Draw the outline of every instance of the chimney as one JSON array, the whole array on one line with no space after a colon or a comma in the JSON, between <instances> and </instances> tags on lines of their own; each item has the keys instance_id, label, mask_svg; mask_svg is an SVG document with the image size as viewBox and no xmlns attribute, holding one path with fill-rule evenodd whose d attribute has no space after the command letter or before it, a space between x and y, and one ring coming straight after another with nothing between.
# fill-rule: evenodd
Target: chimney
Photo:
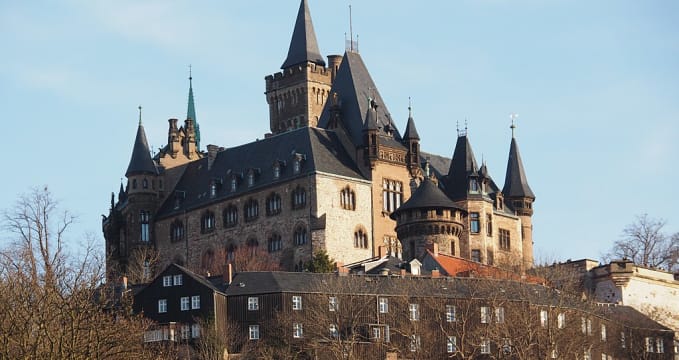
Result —
<instances>
[{"instance_id":1,"label":"chimney","mask_svg":"<svg viewBox=\"0 0 679 360\"><path fill-rule=\"evenodd\" d=\"M439 278L440 276L440 271L437 269L433 269L431 273L431 277L434 278Z\"/></svg>"},{"instance_id":2,"label":"chimney","mask_svg":"<svg viewBox=\"0 0 679 360\"><path fill-rule=\"evenodd\" d=\"M208 170L210 170L214 161L216 158L217 154L220 150L220 147L216 145L209 144L208 146L207 144L207 149L208 157L207 155L208 161Z\"/></svg>"},{"instance_id":3,"label":"chimney","mask_svg":"<svg viewBox=\"0 0 679 360\"><path fill-rule=\"evenodd\" d=\"M349 273L349 269L345 268L343 265L343 263L338 261L339 262L336 262L337 273L342 276L346 275Z\"/></svg>"},{"instance_id":4,"label":"chimney","mask_svg":"<svg viewBox=\"0 0 679 360\"><path fill-rule=\"evenodd\" d=\"M427 245L427 249L431 251L434 257L438 257L439 253L439 245L435 242L432 243Z\"/></svg>"},{"instance_id":5,"label":"chimney","mask_svg":"<svg viewBox=\"0 0 679 360\"><path fill-rule=\"evenodd\" d=\"M226 268L223 274L223 281L224 281L226 285L230 285L232 283L233 279L233 268L231 263L226 264Z\"/></svg>"},{"instance_id":6,"label":"chimney","mask_svg":"<svg viewBox=\"0 0 679 360\"><path fill-rule=\"evenodd\" d=\"M400 269L400 275L403 277L407 276L406 275L406 269Z\"/></svg>"},{"instance_id":7,"label":"chimney","mask_svg":"<svg viewBox=\"0 0 679 360\"><path fill-rule=\"evenodd\" d=\"M342 55L329 55L327 56L328 60L328 68L331 72L331 82L334 83L335 78L340 65L342 61L343 57Z\"/></svg>"}]
</instances>

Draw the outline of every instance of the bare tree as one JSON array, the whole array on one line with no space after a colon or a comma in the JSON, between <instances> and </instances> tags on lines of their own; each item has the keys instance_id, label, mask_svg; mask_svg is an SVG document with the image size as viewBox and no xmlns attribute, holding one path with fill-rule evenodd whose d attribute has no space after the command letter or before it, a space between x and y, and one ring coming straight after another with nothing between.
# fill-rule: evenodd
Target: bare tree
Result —
<instances>
[{"instance_id":1,"label":"bare tree","mask_svg":"<svg viewBox=\"0 0 679 360\"><path fill-rule=\"evenodd\" d=\"M631 260L638 265L654 268L660 268L669 271L679 271L679 233L673 235L669 235L662 230L666 224L666 220L662 219L651 218L646 214L636 216L636 221L626 226L623 231L622 238L614 243L613 248L603 257L608 261L622 258L626 258Z\"/></svg>"},{"instance_id":2,"label":"bare tree","mask_svg":"<svg viewBox=\"0 0 679 360\"><path fill-rule=\"evenodd\" d=\"M77 259L69 254L64 247L66 231L74 219L68 212L60 212L57 204L46 187L20 197L15 207L2 213L6 232L14 236L12 244L0 251L0 358L13 359L53 359L154 358L142 345L142 339L149 322L131 315L126 293L120 287L103 285L104 271L102 257L89 245Z\"/></svg>"}]
</instances>

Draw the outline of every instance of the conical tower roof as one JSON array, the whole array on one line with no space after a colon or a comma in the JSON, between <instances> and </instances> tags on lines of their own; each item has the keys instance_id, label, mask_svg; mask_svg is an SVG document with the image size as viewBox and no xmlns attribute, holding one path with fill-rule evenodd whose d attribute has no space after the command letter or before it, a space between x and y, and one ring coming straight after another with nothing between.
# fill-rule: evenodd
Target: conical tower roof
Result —
<instances>
[{"instance_id":1,"label":"conical tower roof","mask_svg":"<svg viewBox=\"0 0 679 360\"><path fill-rule=\"evenodd\" d=\"M513 197L522 197L534 199L536 198L530 187L527 180L521 158L516 140L513 136L512 138L510 148L507 168L504 187L502 191L506 197L510 198Z\"/></svg>"},{"instance_id":2,"label":"conical tower roof","mask_svg":"<svg viewBox=\"0 0 679 360\"><path fill-rule=\"evenodd\" d=\"M370 100L370 105L368 109L366 114L364 126L363 130L377 130L379 129L378 122L377 105L376 105L374 100Z\"/></svg>"},{"instance_id":3,"label":"conical tower roof","mask_svg":"<svg viewBox=\"0 0 679 360\"><path fill-rule=\"evenodd\" d=\"M150 151L145 133L144 128L141 122L141 107L140 109L140 118L137 132L130 161L125 175L128 177L131 175L142 174L157 174L156 166L151 157Z\"/></svg>"},{"instance_id":4,"label":"conical tower roof","mask_svg":"<svg viewBox=\"0 0 679 360\"><path fill-rule=\"evenodd\" d=\"M434 182L426 177L415 191L410 198L391 214L392 219L400 212L411 209L431 209L444 208L451 209L449 208L462 209L454 204Z\"/></svg>"},{"instance_id":5,"label":"conical tower roof","mask_svg":"<svg viewBox=\"0 0 679 360\"><path fill-rule=\"evenodd\" d=\"M200 129L199 125L197 121L195 108L194 97L192 86L192 74L189 77L190 84L189 89L188 99L187 114L187 119L192 119L194 123L195 129L196 148L199 149L200 147Z\"/></svg>"},{"instance_id":6,"label":"conical tower roof","mask_svg":"<svg viewBox=\"0 0 679 360\"><path fill-rule=\"evenodd\" d=\"M403 138L406 140L420 140L419 134L418 134L412 114L412 110L409 106L409 116Z\"/></svg>"},{"instance_id":7,"label":"conical tower roof","mask_svg":"<svg viewBox=\"0 0 679 360\"><path fill-rule=\"evenodd\" d=\"M467 194L470 176L478 176L478 166L471 146L467 135L458 136L456 145L446 180L445 185L447 194L454 200L458 200L464 198Z\"/></svg>"},{"instance_id":8,"label":"conical tower roof","mask_svg":"<svg viewBox=\"0 0 679 360\"><path fill-rule=\"evenodd\" d=\"M287 57L280 69L285 69L298 64L309 62L315 63L325 67L325 62L320 53L307 2L307 0L301 0L300 6L297 17Z\"/></svg>"}]
</instances>

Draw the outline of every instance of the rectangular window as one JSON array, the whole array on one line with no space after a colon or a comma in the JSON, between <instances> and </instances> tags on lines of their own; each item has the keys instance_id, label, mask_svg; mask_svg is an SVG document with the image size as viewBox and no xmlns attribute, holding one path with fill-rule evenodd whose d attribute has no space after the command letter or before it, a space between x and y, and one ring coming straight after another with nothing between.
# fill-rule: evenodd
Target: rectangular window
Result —
<instances>
[{"instance_id":1,"label":"rectangular window","mask_svg":"<svg viewBox=\"0 0 679 360\"><path fill-rule=\"evenodd\" d=\"M499 229L499 246L501 250L510 250L510 231L506 229Z\"/></svg>"},{"instance_id":2,"label":"rectangular window","mask_svg":"<svg viewBox=\"0 0 679 360\"><path fill-rule=\"evenodd\" d=\"M293 338L302 338L303 336L303 325L300 323L294 323L293 326Z\"/></svg>"},{"instance_id":3,"label":"rectangular window","mask_svg":"<svg viewBox=\"0 0 679 360\"><path fill-rule=\"evenodd\" d=\"M259 329L259 325L250 325L249 328L249 340L258 340L260 337Z\"/></svg>"},{"instance_id":4,"label":"rectangular window","mask_svg":"<svg viewBox=\"0 0 679 360\"><path fill-rule=\"evenodd\" d=\"M480 231L480 217L478 212L473 212L469 214L470 218L470 232L473 233L479 233Z\"/></svg>"},{"instance_id":5,"label":"rectangular window","mask_svg":"<svg viewBox=\"0 0 679 360\"><path fill-rule=\"evenodd\" d=\"M384 313L388 313L388 299L383 297L380 297L378 301L379 301L379 313L386 314Z\"/></svg>"},{"instance_id":6,"label":"rectangular window","mask_svg":"<svg viewBox=\"0 0 679 360\"><path fill-rule=\"evenodd\" d=\"M140 213L141 233L141 239L140 237L141 242L148 243L150 239L149 214L151 214L147 211L142 210Z\"/></svg>"},{"instance_id":7,"label":"rectangular window","mask_svg":"<svg viewBox=\"0 0 679 360\"><path fill-rule=\"evenodd\" d=\"M158 313L166 313L167 311L167 299L159 299L158 302Z\"/></svg>"},{"instance_id":8,"label":"rectangular window","mask_svg":"<svg viewBox=\"0 0 679 360\"><path fill-rule=\"evenodd\" d=\"M504 308L502 307L496 307L495 310L495 322L498 323L504 323L504 314L505 316Z\"/></svg>"},{"instance_id":9,"label":"rectangular window","mask_svg":"<svg viewBox=\"0 0 679 360\"><path fill-rule=\"evenodd\" d=\"M659 353L664 353L664 343L662 338L656 338L656 352Z\"/></svg>"},{"instance_id":10,"label":"rectangular window","mask_svg":"<svg viewBox=\"0 0 679 360\"><path fill-rule=\"evenodd\" d=\"M400 207L403 197L403 186L401 182L387 179L383 179L383 211L390 213Z\"/></svg>"},{"instance_id":11,"label":"rectangular window","mask_svg":"<svg viewBox=\"0 0 679 360\"><path fill-rule=\"evenodd\" d=\"M390 342L390 333L388 325L379 324L370 325L370 336L372 341L377 342Z\"/></svg>"},{"instance_id":12,"label":"rectangular window","mask_svg":"<svg viewBox=\"0 0 679 360\"><path fill-rule=\"evenodd\" d=\"M412 352L416 352L420 349L421 343L421 339L419 335L411 335L410 350Z\"/></svg>"},{"instance_id":13,"label":"rectangular window","mask_svg":"<svg viewBox=\"0 0 679 360\"><path fill-rule=\"evenodd\" d=\"M626 348L625 333L626 332L620 332L620 336L621 348L625 349Z\"/></svg>"},{"instance_id":14,"label":"rectangular window","mask_svg":"<svg viewBox=\"0 0 679 360\"><path fill-rule=\"evenodd\" d=\"M181 297L180 300L180 307L181 311L185 311L190 310L190 301L189 297Z\"/></svg>"},{"instance_id":15,"label":"rectangular window","mask_svg":"<svg viewBox=\"0 0 679 360\"><path fill-rule=\"evenodd\" d=\"M646 337L645 340L645 346L646 352L651 353L655 352L654 351L654 345L653 338L649 337Z\"/></svg>"},{"instance_id":16,"label":"rectangular window","mask_svg":"<svg viewBox=\"0 0 679 360\"><path fill-rule=\"evenodd\" d=\"M606 341L607 335L607 330L605 324L601 324L601 334L600 332L601 337L601 341Z\"/></svg>"},{"instance_id":17,"label":"rectangular window","mask_svg":"<svg viewBox=\"0 0 679 360\"><path fill-rule=\"evenodd\" d=\"M565 327L566 320L565 319L565 314L563 313L559 313L557 316L557 327L560 329L564 329Z\"/></svg>"},{"instance_id":18,"label":"rectangular window","mask_svg":"<svg viewBox=\"0 0 679 360\"><path fill-rule=\"evenodd\" d=\"M490 340L488 339L482 339L481 342L480 349L480 353L483 354L490 354L491 350Z\"/></svg>"},{"instance_id":19,"label":"rectangular window","mask_svg":"<svg viewBox=\"0 0 679 360\"><path fill-rule=\"evenodd\" d=\"M200 296L198 295L196 296L192 296L191 299L191 308L194 309L200 309Z\"/></svg>"},{"instance_id":20,"label":"rectangular window","mask_svg":"<svg viewBox=\"0 0 679 360\"><path fill-rule=\"evenodd\" d=\"M181 338L184 339L188 339L190 336L190 326L187 324L185 324L181 326Z\"/></svg>"},{"instance_id":21,"label":"rectangular window","mask_svg":"<svg viewBox=\"0 0 679 360\"><path fill-rule=\"evenodd\" d=\"M191 327L191 337L194 338L198 338L200 337L201 329L199 324L192 324Z\"/></svg>"},{"instance_id":22,"label":"rectangular window","mask_svg":"<svg viewBox=\"0 0 679 360\"><path fill-rule=\"evenodd\" d=\"M172 286L172 276L163 276L163 287L168 287Z\"/></svg>"},{"instance_id":23,"label":"rectangular window","mask_svg":"<svg viewBox=\"0 0 679 360\"><path fill-rule=\"evenodd\" d=\"M547 310L540 310L540 323L541 327L547 327L548 325L548 314Z\"/></svg>"},{"instance_id":24,"label":"rectangular window","mask_svg":"<svg viewBox=\"0 0 679 360\"><path fill-rule=\"evenodd\" d=\"M456 337L454 336L448 336L447 339L446 347L447 353L453 353L457 352L457 344Z\"/></svg>"},{"instance_id":25,"label":"rectangular window","mask_svg":"<svg viewBox=\"0 0 679 360\"><path fill-rule=\"evenodd\" d=\"M583 360L592 360L591 353L591 349L587 348L584 349Z\"/></svg>"},{"instance_id":26,"label":"rectangular window","mask_svg":"<svg viewBox=\"0 0 679 360\"><path fill-rule=\"evenodd\" d=\"M176 286L181 286L183 283L182 275L180 274L178 275L174 275L173 278L173 285Z\"/></svg>"},{"instance_id":27,"label":"rectangular window","mask_svg":"<svg viewBox=\"0 0 679 360\"><path fill-rule=\"evenodd\" d=\"M333 296L332 296L330 297L329 298L329 311L331 311L333 312L338 310L338 302L337 297Z\"/></svg>"},{"instance_id":28,"label":"rectangular window","mask_svg":"<svg viewBox=\"0 0 679 360\"><path fill-rule=\"evenodd\" d=\"M335 338L335 339L339 337L339 333L338 328L336 324L331 324L329 327L329 334L331 338Z\"/></svg>"},{"instance_id":29,"label":"rectangular window","mask_svg":"<svg viewBox=\"0 0 679 360\"><path fill-rule=\"evenodd\" d=\"M456 307L453 305L446 305L446 314L445 312L446 318L446 322L455 322L456 320Z\"/></svg>"},{"instance_id":30,"label":"rectangular window","mask_svg":"<svg viewBox=\"0 0 679 360\"><path fill-rule=\"evenodd\" d=\"M482 323L489 323L490 321L490 308L484 306L480 308L481 322Z\"/></svg>"},{"instance_id":31,"label":"rectangular window","mask_svg":"<svg viewBox=\"0 0 679 360\"><path fill-rule=\"evenodd\" d=\"M481 262L481 254L480 250L476 249L473 249L471 252L471 260L477 262Z\"/></svg>"},{"instance_id":32,"label":"rectangular window","mask_svg":"<svg viewBox=\"0 0 679 360\"><path fill-rule=\"evenodd\" d=\"M300 296L292 296L292 309L295 310L302 310L302 297Z\"/></svg>"},{"instance_id":33,"label":"rectangular window","mask_svg":"<svg viewBox=\"0 0 679 360\"><path fill-rule=\"evenodd\" d=\"M258 298L259 297L248 297L248 310L251 311L255 311L259 309Z\"/></svg>"},{"instance_id":34,"label":"rectangular window","mask_svg":"<svg viewBox=\"0 0 679 360\"><path fill-rule=\"evenodd\" d=\"M409 304L409 316L411 321L418 321L419 319L420 314L419 313L419 304Z\"/></svg>"}]
</instances>

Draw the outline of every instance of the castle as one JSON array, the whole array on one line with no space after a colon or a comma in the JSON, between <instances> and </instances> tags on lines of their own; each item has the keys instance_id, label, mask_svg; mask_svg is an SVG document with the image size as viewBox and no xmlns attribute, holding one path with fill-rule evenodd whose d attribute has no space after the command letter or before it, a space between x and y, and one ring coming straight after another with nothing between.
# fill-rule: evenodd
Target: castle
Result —
<instances>
[{"instance_id":1,"label":"castle","mask_svg":"<svg viewBox=\"0 0 679 360\"><path fill-rule=\"evenodd\" d=\"M201 152L191 82L187 116L182 126L177 119L169 119L167 144L155 156L151 156L140 114L139 123L126 176L126 187L121 186L116 200L112 193L110 213L102 219L109 273L128 273L136 256L152 248L159 256L161 268L173 262L203 273L216 270L236 255L236 249L247 249L253 256L266 252L286 271L301 271L316 251L325 250L335 261L350 263L385 253L408 260L422 256L426 248L436 243L440 252L486 264L531 268L533 261L532 216L535 197L527 182L516 139L512 135L504 185L501 189L490 176L485 164L478 165L466 131L459 131L452 159L422 152L412 112L402 134L375 85L359 53L350 48L342 55L321 56L306 0L301 1L288 52L280 72L265 77L270 130L264 139L230 148L209 145Z\"/></svg>"}]
</instances>

